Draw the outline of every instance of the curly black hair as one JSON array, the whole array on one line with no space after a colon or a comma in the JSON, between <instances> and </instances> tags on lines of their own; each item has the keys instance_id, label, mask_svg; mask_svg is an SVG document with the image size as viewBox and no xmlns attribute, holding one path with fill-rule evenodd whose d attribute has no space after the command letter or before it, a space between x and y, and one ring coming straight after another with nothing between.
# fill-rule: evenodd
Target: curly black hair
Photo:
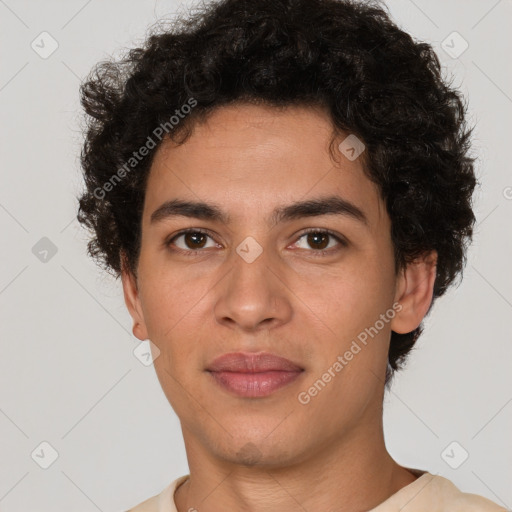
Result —
<instances>
[{"instance_id":1,"label":"curly black hair","mask_svg":"<svg viewBox=\"0 0 512 512\"><path fill-rule=\"evenodd\" d=\"M463 270L475 220L472 208L472 194L477 183L474 172L474 159L469 155L471 130L466 123L467 106L461 94L443 77L439 61L431 45L414 40L391 20L385 7L376 2L348 0L221 0L197 7L186 15L177 16L169 26L149 34L140 48L128 50L121 59L99 62L81 86L81 101L86 113L87 126L81 160L86 188L79 200L78 220L92 232L87 252L105 269L119 278L123 264L136 275L141 236L141 219L147 179L155 151L167 136L182 143L190 136L194 123L207 117L215 108L235 102L250 102L279 107L298 105L323 107L330 115L334 129L354 134L365 144L364 165L367 176L378 185L390 215L397 270L428 251L438 251L434 299L442 295ZM422 325L406 335L392 332L386 384L403 363L422 331Z\"/></svg>"}]
</instances>

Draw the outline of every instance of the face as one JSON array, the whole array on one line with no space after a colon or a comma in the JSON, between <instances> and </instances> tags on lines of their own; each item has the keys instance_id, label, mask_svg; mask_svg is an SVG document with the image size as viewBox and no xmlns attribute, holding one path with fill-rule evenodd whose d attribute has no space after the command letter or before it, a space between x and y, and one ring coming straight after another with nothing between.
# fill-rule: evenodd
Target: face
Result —
<instances>
[{"instance_id":1,"label":"face","mask_svg":"<svg viewBox=\"0 0 512 512\"><path fill-rule=\"evenodd\" d=\"M241 104L217 109L205 123L196 125L192 135L181 147L168 140L158 150L149 175L142 220L142 240L137 279L123 272L125 299L136 324L133 333L142 340L149 338L160 352L153 363L162 387L182 424L185 441L222 460L239 463L292 464L376 427L380 413L391 329L409 332L421 321L420 315L408 320L393 304L402 299L407 303L407 276L395 273L389 218L377 187L364 175L361 158L350 160L340 152L336 162L328 152L334 128L325 112L308 107L291 107L285 110ZM212 362L224 353L266 353L286 358L301 370L296 372L272 371L263 376L225 375L227 387L212 369ZM348 134L340 135L336 147Z\"/></svg>"}]
</instances>

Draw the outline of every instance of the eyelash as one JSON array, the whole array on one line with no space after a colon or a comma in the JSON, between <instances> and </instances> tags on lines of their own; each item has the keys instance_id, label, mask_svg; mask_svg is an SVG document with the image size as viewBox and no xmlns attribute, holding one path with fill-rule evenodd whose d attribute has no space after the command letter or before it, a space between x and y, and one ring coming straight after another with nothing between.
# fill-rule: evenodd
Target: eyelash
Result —
<instances>
[{"instance_id":1,"label":"eyelash","mask_svg":"<svg viewBox=\"0 0 512 512\"><path fill-rule=\"evenodd\" d=\"M205 235L213 239L212 235L208 230L193 228L187 228L187 229L180 231L165 242L165 246L176 252L180 252L187 256L194 256L203 251L205 249L191 250L193 249L186 250L178 248L171 248L171 246L176 239L185 234L192 233ZM335 233L328 229L313 228L309 228L304 231L298 236L297 241L301 239L304 236L311 233L328 235L336 240L343 247L348 247L348 242ZM333 253L333 248L318 250L311 249L311 252L317 257L329 255Z\"/></svg>"}]
</instances>

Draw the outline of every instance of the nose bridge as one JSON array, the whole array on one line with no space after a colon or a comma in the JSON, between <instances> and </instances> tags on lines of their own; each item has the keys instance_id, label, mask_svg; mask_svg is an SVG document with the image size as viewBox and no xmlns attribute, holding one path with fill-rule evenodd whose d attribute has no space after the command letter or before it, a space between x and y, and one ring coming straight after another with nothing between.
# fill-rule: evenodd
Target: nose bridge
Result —
<instances>
[{"instance_id":1,"label":"nose bridge","mask_svg":"<svg viewBox=\"0 0 512 512\"><path fill-rule=\"evenodd\" d=\"M214 310L218 322L223 323L235 324L244 329L256 329L263 323L266 329L272 324L279 324L288 320L291 314L291 306L286 287L279 277L278 260L254 238L249 236L242 241L232 252L226 262L231 268L221 286Z\"/></svg>"}]
</instances>

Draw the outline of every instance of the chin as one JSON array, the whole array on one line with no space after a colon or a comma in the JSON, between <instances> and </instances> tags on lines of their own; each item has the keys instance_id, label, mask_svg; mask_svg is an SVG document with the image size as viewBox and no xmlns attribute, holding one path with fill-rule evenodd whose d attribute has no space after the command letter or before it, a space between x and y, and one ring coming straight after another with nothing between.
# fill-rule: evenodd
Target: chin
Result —
<instances>
[{"instance_id":1,"label":"chin","mask_svg":"<svg viewBox=\"0 0 512 512\"><path fill-rule=\"evenodd\" d=\"M217 444L217 451L216 456L231 464L252 467L257 467L268 470L288 467L294 464L304 457L304 446L301 444L295 447L297 451L295 454L292 446L286 446L286 442L282 439L277 439L269 440L268 435L265 439L264 435L259 441L254 438L236 439L230 438L226 440L226 444L221 445Z\"/></svg>"}]
</instances>

